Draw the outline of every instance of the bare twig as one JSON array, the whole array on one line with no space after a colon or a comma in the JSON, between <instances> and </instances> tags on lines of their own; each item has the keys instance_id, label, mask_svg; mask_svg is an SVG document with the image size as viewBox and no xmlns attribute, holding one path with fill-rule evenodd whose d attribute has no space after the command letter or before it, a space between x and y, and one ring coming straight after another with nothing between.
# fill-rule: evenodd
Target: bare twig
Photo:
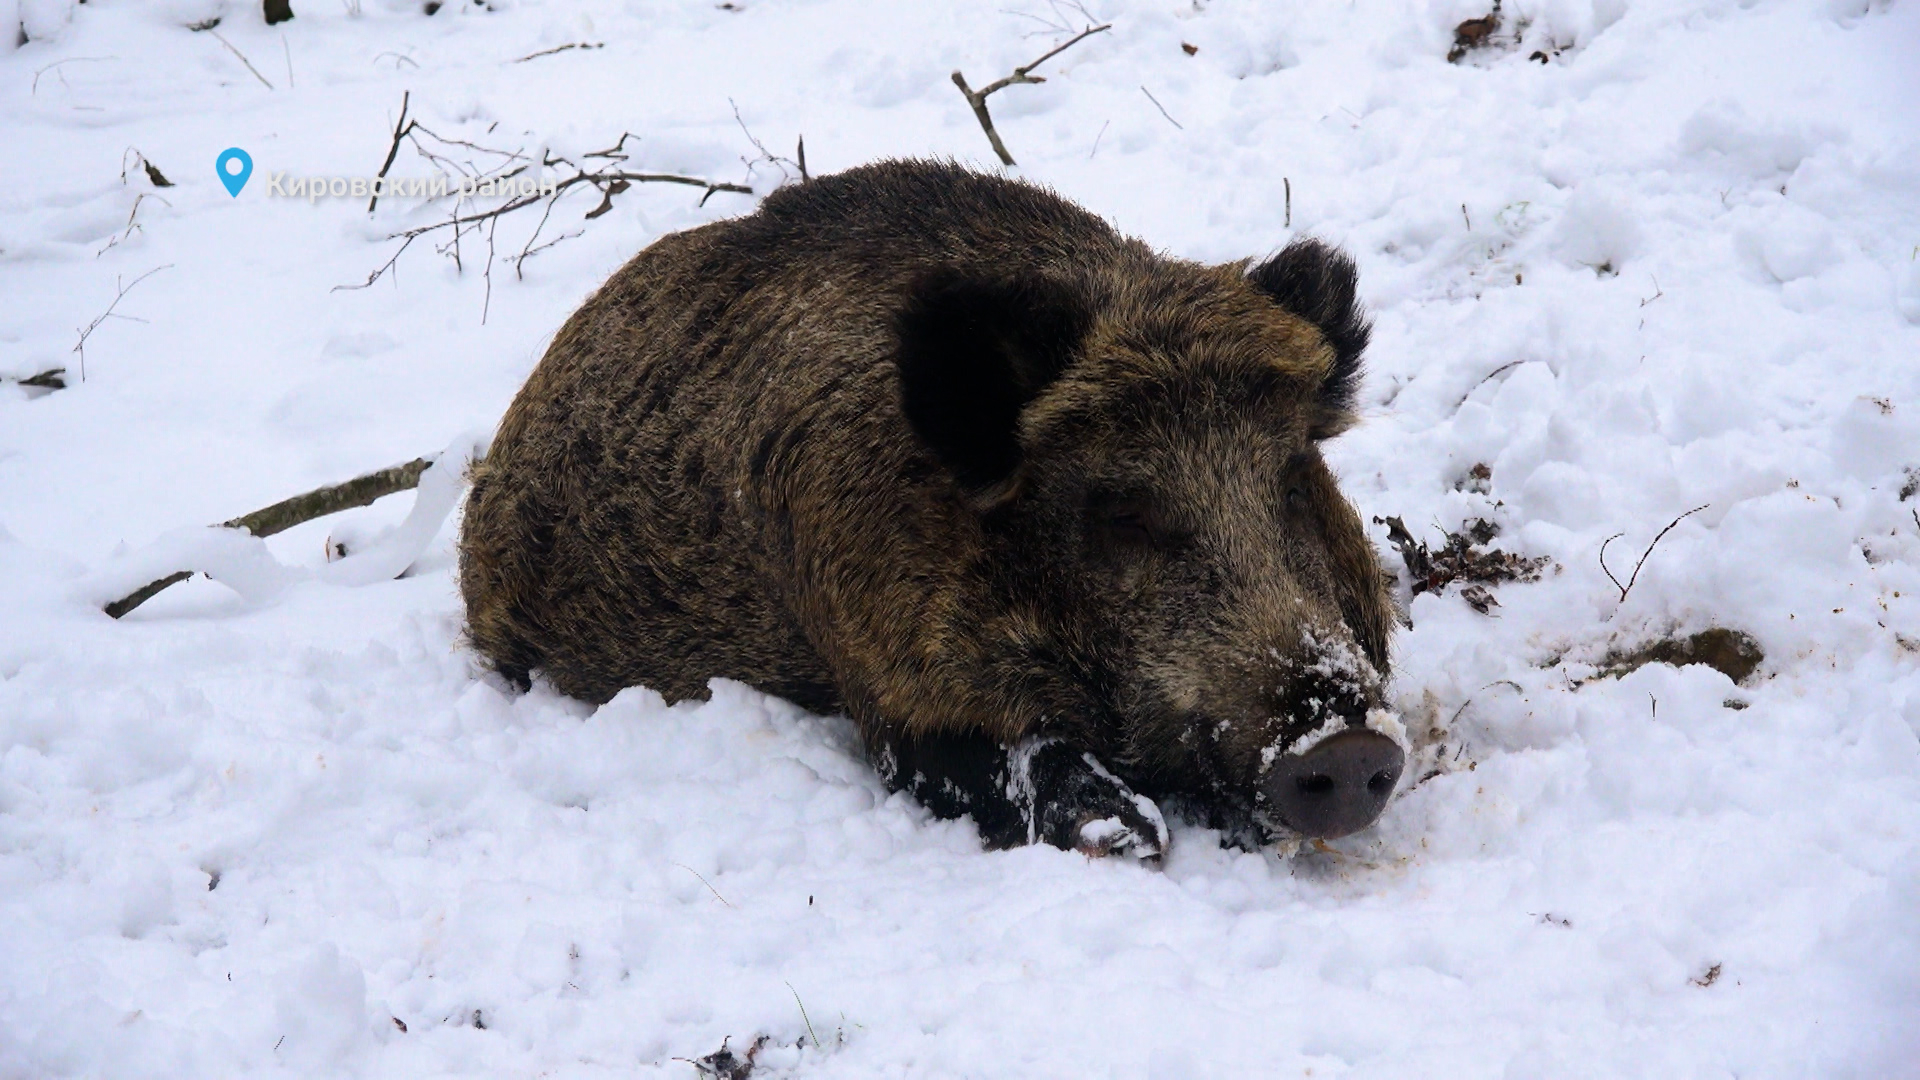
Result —
<instances>
[{"instance_id":1,"label":"bare twig","mask_svg":"<svg viewBox=\"0 0 1920 1080\"><path fill-rule=\"evenodd\" d=\"M691 873L705 886L719 902L730 908L735 907L710 884L699 872L684 864L675 862L674 865Z\"/></svg>"},{"instance_id":2,"label":"bare twig","mask_svg":"<svg viewBox=\"0 0 1920 1080\"><path fill-rule=\"evenodd\" d=\"M372 62L376 63L381 59L390 57L394 59L396 72L402 62L411 65L417 70L420 65L410 57L395 51L388 50L375 55Z\"/></svg>"},{"instance_id":3,"label":"bare twig","mask_svg":"<svg viewBox=\"0 0 1920 1080\"><path fill-rule=\"evenodd\" d=\"M472 181L499 183L539 170L572 170L549 187L522 194L500 194L504 201L488 209L468 212L471 191L457 198L447 219L397 232L388 237L402 242L389 258L362 282L334 287L336 291L366 288L395 269L400 258L415 239L433 234L446 239L435 246L436 252L453 260L458 271L464 268L462 242L469 232L485 227L490 234L497 219L544 201L543 213L518 255L506 258L519 275L526 257L581 233L573 232L543 244L539 241L559 199L576 187L586 186L599 191L602 200L584 216L590 220L611 211L613 198L637 183L672 183L703 188L701 204L717 192L753 194L749 186L674 174L633 172L620 168L631 156L625 145L636 137L625 131L612 146L580 155L580 159L607 162L604 166L577 163L564 156L548 153L537 163L528 154L440 136L416 119L406 119L410 98L403 95L402 113L379 175L387 176L402 140L413 146L416 152L445 173L452 173ZM446 148L457 147L494 159L490 165L448 156Z\"/></svg>"},{"instance_id":4,"label":"bare twig","mask_svg":"<svg viewBox=\"0 0 1920 1080\"><path fill-rule=\"evenodd\" d=\"M141 203L147 198L153 198L171 208L171 203L164 198L149 192L136 193L136 198L130 213L128 221L123 233L109 240L107 244L96 253L96 258L119 243L128 239L133 232L141 228L135 222ZM152 169L149 162L148 168Z\"/></svg>"},{"instance_id":5,"label":"bare twig","mask_svg":"<svg viewBox=\"0 0 1920 1080\"><path fill-rule=\"evenodd\" d=\"M1517 360L1500 365L1476 382L1472 388L1457 401L1455 407L1456 411L1482 386L1499 375L1526 362L1526 360Z\"/></svg>"},{"instance_id":6,"label":"bare twig","mask_svg":"<svg viewBox=\"0 0 1920 1080\"><path fill-rule=\"evenodd\" d=\"M764 161L771 164L782 172L782 183L792 180L786 166L792 165L800 174L803 182L808 178L803 160L798 161L773 154L750 130L742 117L737 104L729 97L729 103L732 108L737 124L753 146L761 153L759 158L749 160L743 157L742 161L747 167L750 178L755 166ZM804 155L803 139L799 148L803 159Z\"/></svg>"},{"instance_id":7,"label":"bare twig","mask_svg":"<svg viewBox=\"0 0 1920 1080\"><path fill-rule=\"evenodd\" d=\"M1650 276L1656 289L1655 295L1642 300L1639 306L1643 308L1654 301L1663 297L1664 293L1659 284L1656 277Z\"/></svg>"},{"instance_id":8,"label":"bare twig","mask_svg":"<svg viewBox=\"0 0 1920 1080\"><path fill-rule=\"evenodd\" d=\"M259 81L271 91L274 87L251 63L243 54L214 29L209 28L207 32L222 44L225 48L236 56Z\"/></svg>"},{"instance_id":9,"label":"bare twig","mask_svg":"<svg viewBox=\"0 0 1920 1080\"><path fill-rule=\"evenodd\" d=\"M580 42L566 44L535 52L512 61L510 63L523 63L538 58L574 49L591 50L603 48L604 43L593 43Z\"/></svg>"},{"instance_id":10,"label":"bare twig","mask_svg":"<svg viewBox=\"0 0 1920 1080\"><path fill-rule=\"evenodd\" d=\"M420 476L432 463L426 458L419 459L373 472L343 483L319 488L222 523L222 527L246 530L253 537L270 536L309 521L348 509L368 505L382 497L418 487ZM105 612L115 619L121 618L166 588L192 576L192 571L182 571L153 582L105 607Z\"/></svg>"},{"instance_id":11,"label":"bare twig","mask_svg":"<svg viewBox=\"0 0 1920 1080\"><path fill-rule=\"evenodd\" d=\"M798 136L796 153L797 165L801 175L801 181L804 183L810 180L806 163L804 140L804 135Z\"/></svg>"},{"instance_id":12,"label":"bare twig","mask_svg":"<svg viewBox=\"0 0 1920 1080\"><path fill-rule=\"evenodd\" d=\"M1290 178L1283 177L1284 203L1285 216L1283 224L1284 228L1291 229L1291 189Z\"/></svg>"},{"instance_id":13,"label":"bare twig","mask_svg":"<svg viewBox=\"0 0 1920 1080\"><path fill-rule=\"evenodd\" d=\"M290 90L295 87L294 78L294 73L291 65L290 48L287 38L283 32L282 39L283 51Z\"/></svg>"},{"instance_id":14,"label":"bare twig","mask_svg":"<svg viewBox=\"0 0 1920 1080\"><path fill-rule=\"evenodd\" d=\"M132 166L141 169L155 188L163 188L175 186L165 177L154 163L150 160L136 147L129 146L123 152L122 167L120 178L122 185L126 184L129 171L129 156L132 160Z\"/></svg>"},{"instance_id":15,"label":"bare twig","mask_svg":"<svg viewBox=\"0 0 1920 1080\"><path fill-rule=\"evenodd\" d=\"M1604 541L1598 557L1603 570L1612 582L1620 591L1620 602L1624 603L1631 589L1637 581L1638 574L1654 548L1668 533L1687 517L1709 507L1708 503L1694 508L1678 516L1659 532L1643 553L1636 565L1627 583L1622 585L1607 566L1604 558L1607 547L1612 541L1620 538L1624 533L1616 534Z\"/></svg>"},{"instance_id":16,"label":"bare twig","mask_svg":"<svg viewBox=\"0 0 1920 1080\"><path fill-rule=\"evenodd\" d=\"M1160 103L1143 84L1140 89L1156 107L1165 118L1179 130L1184 130L1183 126L1169 114L1161 103Z\"/></svg>"},{"instance_id":17,"label":"bare twig","mask_svg":"<svg viewBox=\"0 0 1920 1080\"><path fill-rule=\"evenodd\" d=\"M1089 161L1097 154L1098 147L1106 131L1110 125L1110 120L1104 122L1101 128L1097 134L1089 154Z\"/></svg>"},{"instance_id":18,"label":"bare twig","mask_svg":"<svg viewBox=\"0 0 1920 1080\"><path fill-rule=\"evenodd\" d=\"M66 64L78 62L99 62L117 59L111 55L101 57L72 57L57 61L35 71L30 89L30 95L37 94L37 88L41 75L52 71L59 78L63 86L71 87L66 81L63 73L58 70Z\"/></svg>"},{"instance_id":19,"label":"bare twig","mask_svg":"<svg viewBox=\"0 0 1920 1080\"><path fill-rule=\"evenodd\" d=\"M577 230L561 235L538 245L528 245L518 256L509 256L505 261L513 265L516 272L516 279L523 280L522 266L525 260L566 240L577 238L584 234L584 230Z\"/></svg>"},{"instance_id":20,"label":"bare twig","mask_svg":"<svg viewBox=\"0 0 1920 1080\"><path fill-rule=\"evenodd\" d=\"M386 263L369 275L366 281L358 284L335 286L334 291L363 289L371 285L393 268L408 243L422 236L448 229L455 230L448 249L442 249L458 262L457 243L468 227L493 220L545 200L556 200L574 187L585 184L616 194L632 183L669 183L704 188L702 202L716 192L752 194L752 189L747 186L673 174L657 174L603 171L591 173L580 173L557 182L553 195L519 196L500 206L481 212L464 215L456 214L447 220L398 232L388 237L406 242Z\"/></svg>"},{"instance_id":21,"label":"bare twig","mask_svg":"<svg viewBox=\"0 0 1920 1080\"><path fill-rule=\"evenodd\" d=\"M373 213L378 200L379 182L386 176L396 157L401 141L415 126L407 121L407 113L410 97L410 91L403 91L403 102L399 117L396 122L389 150L383 163L376 175L376 182L373 186L374 191L369 203L369 215Z\"/></svg>"},{"instance_id":22,"label":"bare twig","mask_svg":"<svg viewBox=\"0 0 1920 1080\"><path fill-rule=\"evenodd\" d=\"M1016 162L1007 150L994 125L985 100L994 92L1016 84L1037 84L1045 82L1045 78L1029 74L1045 62L1088 37L1111 29L1111 23L1087 27L1069 39L1028 64L1015 68L1011 75L986 85L977 91L971 88L959 69L952 72L951 78L966 99L1000 160L1007 166L1014 166Z\"/></svg>"},{"instance_id":23,"label":"bare twig","mask_svg":"<svg viewBox=\"0 0 1920 1080\"><path fill-rule=\"evenodd\" d=\"M483 273L485 288L483 303L482 325L485 326L490 310L491 286L491 269L495 256L495 247L494 238L499 218L495 217L488 222L487 237L487 259Z\"/></svg>"},{"instance_id":24,"label":"bare twig","mask_svg":"<svg viewBox=\"0 0 1920 1080\"><path fill-rule=\"evenodd\" d=\"M85 381L85 358L84 345L92 333L109 318L118 318L139 322L146 321L128 316L116 315L115 310L121 299L136 286L147 278L162 270L171 268L173 264L166 264L149 270L129 283L121 284L120 279L116 277L117 293L115 299L103 313L97 317L84 328L78 330L79 337L73 352L79 354L81 381Z\"/></svg>"},{"instance_id":25,"label":"bare twig","mask_svg":"<svg viewBox=\"0 0 1920 1080\"><path fill-rule=\"evenodd\" d=\"M1462 203L1461 208L1467 231L1472 232L1471 220L1466 203Z\"/></svg>"}]
</instances>

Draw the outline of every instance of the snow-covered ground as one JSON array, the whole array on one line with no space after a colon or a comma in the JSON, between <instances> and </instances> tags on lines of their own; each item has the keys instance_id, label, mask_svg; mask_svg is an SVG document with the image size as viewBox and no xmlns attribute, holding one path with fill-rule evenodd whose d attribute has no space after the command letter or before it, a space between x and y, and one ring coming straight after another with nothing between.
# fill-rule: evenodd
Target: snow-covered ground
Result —
<instances>
[{"instance_id":1,"label":"snow-covered ground","mask_svg":"<svg viewBox=\"0 0 1920 1080\"><path fill-rule=\"evenodd\" d=\"M1332 449L1353 499L1424 534L1488 516L1507 549L1552 560L1541 582L1503 586L1486 616L1452 590L1413 598L1395 688L1410 727L1440 729L1448 768L1398 797L1376 829L1298 858L1226 850L1184 825L1163 872L1044 849L982 854L972 831L883 792L847 726L726 683L703 705L632 690L597 710L543 692L504 694L462 647L449 524L405 578L352 588L323 568L329 538L370 539L408 513L405 494L216 558L243 591L198 578L115 623L97 610L116 585L203 543L179 532L486 433L569 311L627 256L664 233L752 209L752 195L638 184L592 222L593 194L570 195L543 236L582 233L512 268L537 212L504 219L489 283L476 236L458 269L421 240L373 288L347 292L393 254L387 234L446 214L447 203L269 198L267 175L366 177L381 166L400 107L443 138L578 156L633 132L631 167L770 188L783 178L737 123L783 157L803 134L813 173L900 154L994 161L949 72L983 85L1068 37L1083 16L1042 1L457 2L428 18L416 0L294 0L295 21L269 28L251 0L0 0L0 376L67 367L70 386L49 394L0 383L0 1076L695 1076L685 1061L764 1036L767 1076L1889 1077L1920 1069L1920 515L1920 29L1916 0L1508 0L1490 46L1448 64L1455 24L1486 12L1480 0L1099 0L1100 33L990 101L1019 169L1178 256L1227 261L1312 232L1354 252L1377 324L1364 424ZM1753 634L1767 659L1745 687L1701 665L1591 678L1606 654L1717 625ZM212 169L230 145L252 155L250 185L231 198ZM1597 557L1624 576L1668 521L1702 503L1654 548L1624 602ZM431 165L403 146L393 175L430 176Z\"/></svg>"}]
</instances>

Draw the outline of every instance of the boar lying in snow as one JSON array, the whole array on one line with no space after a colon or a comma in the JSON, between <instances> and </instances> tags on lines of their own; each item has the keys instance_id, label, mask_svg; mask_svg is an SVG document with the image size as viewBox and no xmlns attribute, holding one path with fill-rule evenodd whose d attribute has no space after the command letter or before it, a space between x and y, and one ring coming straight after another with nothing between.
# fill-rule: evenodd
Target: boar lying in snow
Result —
<instances>
[{"instance_id":1,"label":"boar lying in snow","mask_svg":"<svg viewBox=\"0 0 1920 1080\"><path fill-rule=\"evenodd\" d=\"M1382 702L1393 616L1375 551L1317 448L1350 425L1368 325L1356 302L1354 265L1334 249L1303 239L1264 262L1208 266L1163 257L1044 189L950 164L894 160L778 190L752 215L664 237L617 272L564 326L508 411L475 482L464 520L459 572L473 646L504 676L524 686L538 672L564 693L598 703L635 684L677 699L702 695L710 677L727 677L856 722L882 777L944 817L972 816L990 846L1045 842L1092 853L1158 857L1169 839L1154 799L1173 796L1217 814L1313 837L1338 837L1374 822L1400 779L1405 741Z\"/></svg>"}]
</instances>

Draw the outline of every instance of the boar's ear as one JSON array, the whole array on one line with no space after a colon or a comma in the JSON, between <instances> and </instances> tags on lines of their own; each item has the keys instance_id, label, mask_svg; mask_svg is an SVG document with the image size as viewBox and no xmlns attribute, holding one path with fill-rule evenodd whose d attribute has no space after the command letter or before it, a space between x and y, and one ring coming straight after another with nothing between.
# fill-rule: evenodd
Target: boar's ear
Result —
<instances>
[{"instance_id":1,"label":"boar's ear","mask_svg":"<svg viewBox=\"0 0 1920 1080\"><path fill-rule=\"evenodd\" d=\"M1357 299L1357 270L1352 260L1339 250L1313 239L1303 237L1255 268L1247 275L1250 282L1285 309L1317 326L1334 352L1334 364L1320 387L1320 418L1315 425L1315 438L1329 437L1350 426L1361 375L1362 357L1372 329Z\"/></svg>"},{"instance_id":2,"label":"boar's ear","mask_svg":"<svg viewBox=\"0 0 1920 1080\"><path fill-rule=\"evenodd\" d=\"M991 489L1012 477L1020 462L1017 426L1021 410L1065 370L1088 329L1091 317L1086 302L1064 283L1035 273L1006 277L944 269L917 281L896 321L902 408L911 427L971 495L992 499Z\"/></svg>"}]
</instances>

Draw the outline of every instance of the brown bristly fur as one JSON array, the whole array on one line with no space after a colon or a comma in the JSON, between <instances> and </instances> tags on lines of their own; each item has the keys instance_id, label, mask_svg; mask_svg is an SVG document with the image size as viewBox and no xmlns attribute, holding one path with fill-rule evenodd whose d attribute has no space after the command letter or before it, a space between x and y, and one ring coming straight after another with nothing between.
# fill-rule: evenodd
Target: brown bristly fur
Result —
<instances>
[{"instance_id":1,"label":"brown bristly fur","mask_svg":"<svg viewBox=\"0 0 1920 1080\"><path fill-rule=\"evenodd\" d=\"M467 506L459 567L472 645L506 676L523 684L538 672L564 693L598 703L635 684L675 699L701 696L710 677L734 678L818 711L845 710L871 738L971 732L1008 744L1044 731L1084 745L1142 790L1237 790L1258 783L1261 750L1313 727L1331 698L1362 709L1380 697L1393 621L1373 545L1318 454L1317 442L1349 426L1367 326L1354 301L1352 264L1328 247L1301 241L1264 263L1209 266L1164 257L1041 188L938 162L885 162L775 191L756 214L661 238L620 270L567 322L503 420Z\"/></svg>"}]
</instances>

